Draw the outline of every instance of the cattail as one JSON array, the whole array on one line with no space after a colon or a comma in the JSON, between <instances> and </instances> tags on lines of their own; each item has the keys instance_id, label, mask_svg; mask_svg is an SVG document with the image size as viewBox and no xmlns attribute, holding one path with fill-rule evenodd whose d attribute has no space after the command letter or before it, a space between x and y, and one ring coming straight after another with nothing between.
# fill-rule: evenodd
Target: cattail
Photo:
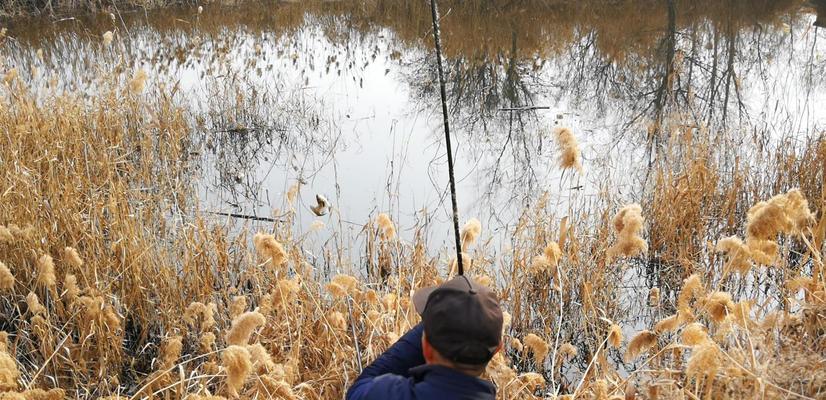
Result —
<instances>
[{"instance_id":1,"label":"cattail","mask_svg":"<svg viewBox=\"0 0 826 400\"><path fill-rule=\"evenodd\" d=\"M461 246L463 251L465 250L475 242L481 233L482 228L481 223L478 219L472 218L466 222L462 229L461 236Z\"/></svg>"},{"instance_id":2,"label":"cattail","mask_svg":"<svg viewBox=\"0 0 826 400\"><path fill-rule=\"evenodd\" d=\"M678 309L688 309L690 301L703 291L703 285L698 274L693 274L685 279L682 288L678 297L678 301L677 303Z\"/></svg>"},{"instance_id":3,"label":"cattail","mask_svg":"<svg viewBox=\"0 0 826 400\"><path fill-rule=\"evenodd\" d=\"M335 282L331 282L324 286L328 292L335 298L339 299L340 298L345 298L347 295L347 290L342 286Z\"/></svg>"},{"instance_id":4,"label":"cattail","mask_svg":"<svg viewBox=\"0 0 826 400\"><path fill-rule=\"evenodd\" d=\"M641 206L636 203L624 206L613 219L613 223L617 236L617 242L607 250L608 259L611 260L618 256L634 257L647 252L648 246L646 242L639 236L644 222Z\"/></svg>"},{"instance_id":5,"label":"cattail","mask_svg":"<svg viewBox=\"0 0 826 400\"><path fill-rule=\"evenodd\" d=\"M11 243L14 239L14 237L11 232L10 229L5 226L1 225L0 226L0 243Z\"/></svg>"},{"instance_id":6,"label":"cattail","mask_svg":"<svg viewBox=\"0 0 826 400\"><path fill-rule=\"evenodd\" d=\"M0 290L10 290L14 288L15 279L13 275L7 266L0 260Z\"/></svg>"},{"instance_id":7,"label":"cattail","mask_svg":"<svg viewBox=\"0 0 826 400\"><path fill-rule=\"evenodd\" d=\"M509 330L507 329L510 329L512 322L512 316L509 312L502 310L503 320L502 328L503 334Z\"/></svg>"},{"instance_id":8,"label":"cattail","mask_svg":"<svg viewBox=\"0 0 826 400\"><path fill-rule=\"evenodd\" d=\"M747 244L750 258L755 262L762 265L773 265L778 257L779 247L776 241L770 240L747 238Z\"/></svg>"},{"instance_id":9,"label":"cattail","mask_svg":"<svg viewBox=\"0 0 826 400\"><path fill-rule=\"evenodd\" d=\"M286 194L287 201L289 205L293 205L298 195L300 188L300 182L297 182L291 186L288 190Z\"/></svg>"},{"instance_id":10,"label":"cattail","mask_svg":"<svg viewBox=\"0 0 826 400\"><path fill-rule=\"evenodd\" d=\"M731 295L726 292L715 292L704 299L704 308L714 322L719 323L723 322L730 312L734 307Z\"/></svg>"},{"instance_id":11,"label":"cattail","mask_svg":"<svg viewBox=\"0 0 826 400\"><path fill-rule=\"evenodd\" d=\"M254 236L253 241L256 248L260 256L271 262L272 265L277 267L282 265L286 260L287 254L282 245L277 241L273 235L259 233Z\"/></svg>"},{"instance_id":12,"label":"cattail","mask_svg":"<svg viewBox=\"0 0 826 400\"><path fill-rule=\"evenodd\" d=\"M396 231L394 226L389 216L384 213L380 213L377 218L377 224L379 228L382 239L389 240L395 237Z\"/></svg>"},{"instance_id":13,"label":"cattail","mask_svg":"<svg viewBox=\"0 0 826 400\"><path fill-rule=\"evenodd\" d=\"M316 220L311 223L310 227L310 231L316 232L322 230L325 226L324 222L320 220Z\"/></svg>"},{"instance_id":14,"label":"cattail","mask_svg":"<svg viewBox=\"0 0 826 400\"><path fill-rule=\"evenodd\" d=\"M181 336L173 336L164 340L161 346L159 354L159 370L166 370L170 369L174 366L176 361L180 358L183 346Z\"/></svg>"},{"instance_id":15,"label":"cattail","mask_svg":"<svg viewBox=\"0 0 826 400\"><path fill-rule=\"evenodd\" d=\"M0 336L3 340L0 344L0 393L17 390L18 386L18 380L20 376L16 361L12 356L8 354L8 346L6 342L7 332L0 332Z\"/></svg>"},{"instance_id":16,"label":"cattail","mask_svg":"<svg viewBox=\"0 0 826 400\"><path fill-rule=\"evenodd\" d=\"M527 388L532 392L540 389L544 387L546 382L543 375L535 372L527 372L519 375L519 379L523 385Z\"/></svg>"},{"instance_id":17,"label":"cattail","mask_svg":"<svg viewBox=\"0 0 826 400\"><path fill-rule=\"evenodd\" d=\"M622 343L623 337L622 331L620 326L616 324L612 324L609 331L608 338L608 344L612 347L616 349L620 347Z\"/></svg>"},{"instance_id":18,"label":"cattail","mask_svg":"<svg viewBox=\"0 0 826 400\"><path fill-rule=\"evenodd\" d=\"M533 275L538 275L536 274L542 273L549 270L551 266L547 259L544 255L539 255L541 256L536 256L532 258L531 263L528 269L528 272Z\"/></svg>"},{"instance_id":19,"label":"cattail","mask_svg":"<svg viewBox=\"0 0 826 400\"><path fill-rule=\"evenodd\" d=\"M247 300L245 296L236 296L232 299L229 310L230 315L233 319L237 317L247 309Z\"/></svg>"},{"instance_id":20,"label":"cattail","mask_svg":"<svg viewBox=\"0 0 826 400\"><path fill-rule=\"evenodd\" d=\"M661 320L655 325L654 330L657 334L661 334L666 332L670 332L676 330L680 324L679 315L675 314Z\"/></svg>"},{"instance_id":21,"label":"cattail","mask_svg":"<svg viewBox=\"0 0 826 400\"><path fill-rule=\"evenodd\" d=\"M522 352L524 347L522 343L519 339L515 338L511 338L510 343L512 348L518 352Z\"/></svg>"},{"instance_id":22,"label":"cattail","mask_svg":"<svg viewBox=\"0 0 826 400\"><path fill-rule=\"evenodd\" d=\"M357 289L359 282L356 278L349 275L336 275L332 280L332 282L342 287L346 292L351 294L355 292Z\"/></svg>"},{"instance_id":23,"label":"cattail","mask_svg":"<svg viewBox=\"0 0 826 400\"><path fill-rule=\"evenodd\" d=\"M67 246L64 250L64 260L70 265L76 268L79 268L83 266L83 261L80 257L76 249Z\"/></svg>"},{"instance_id":24,"label":"cattail","mask_svg":"<svg viewBox=\"0 0 826 400\"><path fill-rule=\"evenodd\" d=\"M257 311L251 311L240 315L232 321L232 325L226 337L226 341L228 345L246 345L253 331L265 323L266 321L265 317Z\"/></svg>"},{"instance_id":25,"label":"cattail","mask_svg":"<svg viewBox=\"0 0 826 400\"><path fill-rule=\"evenodd\" d=\"M636 359L640 355L646 352L657 344L658 338L657 334L648 330L643 330L636 335L629 343L627 350L625 354L625 359L629 361Z\"/></svg>"},{"instance_id":26,"label":"cattail","mask_svg":"<svg viewBox=\"0 0 826 400\"><path fill-rule=\"evenodd\" d=\"M129 83L129 88L132 93L137 94L141 93L144 89L147 78L146 72L142 69L139 69L135 74Z\"/></svg>"},{"instance_id":27,"label":"cattail","mask_svg":"<svg viewBox=\"0 0 826 400\"><path fill-rule=\"evenodd\" d=\"M347 323L346 319L342 313L337 311L333 311L328 313L326 317L328 322L330 326L336 330L343 331L347 329Z\"/></svg>"},{"instance_id":28,"label":"cattail","mask_svg":"<svg viewBox=\"0 0 826 400\"><path fill-rule=\"evenodd\" d=\"M752 267L750 260L751 254L749 247L744 244L743 241L735 236L731 236L722 239L717 243L716 250L727 254L728 258L727 262L730 267L741 274L746 274Z\"/></svg>"},{"instance_id":29,"label":"cattail","mask_svg":"<svg viewBox=\"0 0 826 400\"><path fill-rule=\"evenodd\" d=\"M792 221L793 227L793 232L802 235L807 227L808 227L815 221L815 217L809 208L808 202L799 189L791 189L785 196L782 206L788 218Z\"/></svg>"},{"instance_id":30,"label":"cattail","mask_svg":"<svg viewBox=\"0 0 826 400\"><path fill-rule=\"evenodd\" d=\"M581 153L578 142L570 129L566 128L558 128L555 133L560 154L559 159L561 168L565 169L574 168L581 172L582 167L581 162Z\"/></svg>"},{"instance_id":31,"label":"cattail","mask_svg":"<svg viewBox=\"0 0 826 400\"><path fill-rule=\"evenodd\" d=\"M654 287L649 290L648 302L650 307L658 307L660 302L660 290L658 287Z\"/></svg>"},{"instance_id":32,"label":"cattail","mask_svg":"<svg viewBox=\"0 0 826 400\"><path fill-rule=\"evenodd\" d=\"M246 349L250 352L252 366L258 375L264 375L270 372L276 366L269 353L264 346L259 343L247 346Z\"/></svg>"},{"instance_id":33,"label":"cattail","mask_svg":"<svg viewBox=\"0 0 826 400\"><path fill-rule=\"evenodd\" d=\"M577 355L578 351L576 347L571 344L566 342L561 345L559 351L559 355L561 359L565 360L569 360Z\"/></svg>"},{"instance_id":34,"label":"cattail","mask_svg":"<svg viewBox=\"0 0 826 400\"><path fill-rule=\"evenodd\" d=\"M112 42L114 37L114 35L112 31L106 31L102 36L103 41L103 45L108 47Z\"/></svg>"},{"instance_id":35,"label":"cattail","mask_svg":"<svg viewBox=\"0 0 826 400\"><path fill-rule=\"evenodd\" d=\"M37 283L46 287L50 288L54 287L56 283L56 279L53 260L51 256L45 254L38 259L37 264Z\"/></svg>"},{"instance_id":36,"label":"cattail","mask_svg":"<svg viewBox=\"0 0 826 400\"><path fill-rule=\"evenodd\" d=\"M549 265L553 267L557 267L560 260L562 256L562 252L559 245L555 242L549 242L544 250L543 254Z\"/></svg>"},{"instance_id":37,"label":"cattail","mask_svg":"<svg viewBox=\"0 0 826 400\"><path fill-rule=\"evenodd\" d=\"M202 353L207 353L211 352L215 344L216 338L215 334L211 332L207 332L202 334L199 340L199 348Z\"/></svg>"},{"instance_id":38,"label":"cattail","mask_svg":"<svg viewBox=\"0 0 826 400\"><path fill-rule=\"evenodd\" d=\"M184 321L190 324L195 324L198 316L203 314L206 307L203 303L199 302L192 302L185 310L183 317Z\"/></svg>"},{"instance_id":39,"label":"cattail","mask_svg":"<svg viewBox=\"0 0 826 400\"><path fill-rule=\"evenodd\" d=\"M30 292L26 297L26 301L29 312L33 315L45 314L47 310L40 302L38 297L34 292Z\"/></svg>"},{"instance_id":40,"label":"cattail","mask_svg":"<svg viewBox=\"0 0 826 400\"><path fill-rule=\"evenodd\" d=\"M64 294L66 298L70 303L76 300L80 292L77 282L77 277L72 274L67 274L65 277L63 286Z\"/></svg>"},{"instance_id":41,"label":"cattail","mask_svg":"<svg viewBox=\"0 0 826 400\"><path fill-rule=\"evenodd\" d=\"M524 345L528 347L533 354L537 367L541 367L543 365L544 361L550 350L550 346L542 339L538 336L532 333L524 337L523 340Z\"/></svg>"},{"instance_id":42,"label":"cattail","mask_svg":"<svg viewBox=\"0 0 826 400\"><path fill-rule=\"evenodd\" d=\"M243 346L233 345L226 348L221 354L222 364L227 373L227 386L232 397L238 396L238 391L243 388L245 380L252 370L251 353Z\"/></svg>"},{"instance_id":43,"label":"cattail","mask_svg":"<svg viewBox=\"0 0 826 400\"><path fill-rule=\"evenodd\" d=\"M721 365L721 354L717 345L712 342L704 342L693 349L692 354L688 361L686 368L686 374L688 377L713 376L719 369Z\"/></svg>"},{"instance_id":44,"label":"cattail","mask_svg":"<svg viewBox=\"0 0 826 400\"><path fill-rule=\"evenodd\" d=\"M203 312L202 330L204 331L212 329L216 323L214 316L217 310L217 306L214 302L209 302L206 306Z\"/></svg>"},{"instance_id":45,"label":"cattail","mask_svg":"<svg viewBox=\"0 0 826 400\"><path fill-rule=\"evenodd\" d=\"M699 323L694 322L690 324L683 329L682 336L682 340L683 344L691 346L699 345L706 342L710 340L706 331L704 327Z\"/></svg>"}]
</instances>

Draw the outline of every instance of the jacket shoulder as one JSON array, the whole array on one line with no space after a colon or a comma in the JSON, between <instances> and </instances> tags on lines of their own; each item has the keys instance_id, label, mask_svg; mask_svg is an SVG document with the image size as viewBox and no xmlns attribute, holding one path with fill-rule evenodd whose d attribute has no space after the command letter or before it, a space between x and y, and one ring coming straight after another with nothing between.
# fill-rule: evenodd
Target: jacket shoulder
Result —
<instances>
[{"instance_id":1,"label":"jacket shoulder","mask_svg":"<svg viewBox=\"0 0 826 400\"><path fill-rule=\"evenodd\" d=\"M364 400L371 400L398 399L402 400L411 399L416 399L414 392L414 384L412 379L393 374L385 374L375 378Z\"/></svg>"}]
</instances>

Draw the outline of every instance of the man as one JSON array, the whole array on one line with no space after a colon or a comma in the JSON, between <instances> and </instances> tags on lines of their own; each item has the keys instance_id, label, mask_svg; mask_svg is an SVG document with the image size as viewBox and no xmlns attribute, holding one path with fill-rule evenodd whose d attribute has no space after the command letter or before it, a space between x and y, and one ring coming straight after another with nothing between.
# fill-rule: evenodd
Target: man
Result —
<instances>
[{"instance_id":1,"label":"man","mask_svg":"<svg viewBox=\"0 0 826 400\"><path fill-rule=\"evenodd\" d=\"M501 348L503 316L496 295L487 288L464 276L459 276L438 286L420 289L413 296L414 306L422 318L422 322L408 332L361 373L347 393L347 400L437 399L494 400L496 391L492 383L480 378L490 360Z\"/></svg>"}]
</instances>

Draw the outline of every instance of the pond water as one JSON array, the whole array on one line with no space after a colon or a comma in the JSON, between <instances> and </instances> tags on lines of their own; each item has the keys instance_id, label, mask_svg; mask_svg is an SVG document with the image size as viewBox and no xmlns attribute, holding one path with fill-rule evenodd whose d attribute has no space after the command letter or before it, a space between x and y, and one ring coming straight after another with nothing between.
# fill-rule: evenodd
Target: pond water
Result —
<instances>
[{"instance_id":1,"label":"pond water","mask_svg":"<svg viewBox=\"0 0 826 400\"><path fill-rule=\"evenodd\" d=\"M330 241L356 248L364 224L380 212L388 212L398 224L401 238L412 241L415 225L427 225L428 247L435 251L452 248L447 168L429 9L426 2L372 0L364 2L274 2L206 5L157 11L121 10L84 17L16 20L9 24L8 38L0 52L4 69L18 68L38 91L50 86L78 93L94 94L98 75L122 62L126 71L146 70L150 81L174 87L196 124L194 155L201 155L193 181L203 211L278 218L290 188L300 181L296 231L305 232L319 218L327 225L313 237L318 249ZM611 191L613 201L637 201L644 195L650 167L675 138L699 127L727 149L720 158L745 150L755 142L801 141L826 127L826 40L823 4L789 0L662 1L617 2L523 1L500 7L489 1L443 2L441 20L461 219L478 217L495 244L508 242L499 236L515 223L520 212L547 191L560 216L588 208ZM583 156L583 171L560 169L553 128L568 126L580 140ZM318 218L311 212L317 193L329 199L331 214ZM104 45L102 37L107 30L115 33L112 45Z\"/></svg>"}]
</instances>

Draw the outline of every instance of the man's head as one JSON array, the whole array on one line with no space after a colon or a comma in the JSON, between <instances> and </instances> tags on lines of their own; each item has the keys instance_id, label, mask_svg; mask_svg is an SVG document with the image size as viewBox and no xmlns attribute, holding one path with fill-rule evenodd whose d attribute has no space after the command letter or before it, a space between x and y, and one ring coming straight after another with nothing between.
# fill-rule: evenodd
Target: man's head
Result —
<instances>
[{"instance_id":1,"label":"man's head","mask_svg":"<svg viewBox=\"0 0 826 400\"><path fill-rule=\"evenodd\" d=\"M438 286L420 289L413 295L413 302L417 311L422 317L425 333L423 337L423 349L426 361L431 364L443 364L473 375L481 373L494 354L500 349L503 317L497 298L489 289L464 276L459 276Z\"/></svg>"}]
</instances>

